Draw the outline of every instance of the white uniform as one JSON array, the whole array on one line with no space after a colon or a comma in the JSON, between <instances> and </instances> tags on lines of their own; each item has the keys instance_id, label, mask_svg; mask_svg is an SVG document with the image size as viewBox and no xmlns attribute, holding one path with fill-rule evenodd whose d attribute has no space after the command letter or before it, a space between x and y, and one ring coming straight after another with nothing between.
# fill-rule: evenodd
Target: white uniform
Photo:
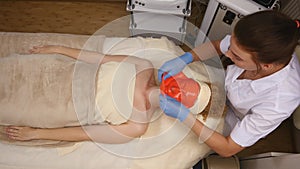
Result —
<instances>
[{"instance_id":1,"label":"white uniform","mask_svg":"<svg viewBox=\"0 0 300 169\"><path fill-rule=\"evenodd\" d=\"M299 62L295 54L294 54L289 64L279 71L273 74L263 78L255 80L241 79L237 79L244 70L234 65L228 66L226 71L225 88L227 95L227 101L229 109L226 116L226 130L230 132L231 138L238 144L244 147L251 146L261 138L267 135L280 125L280 123L291 115L294 110L300 103L300 67ZM220 48L223 53L227 51L230 44L230 36L226 36L221 42Z\"/></svg>"}]
</instances>

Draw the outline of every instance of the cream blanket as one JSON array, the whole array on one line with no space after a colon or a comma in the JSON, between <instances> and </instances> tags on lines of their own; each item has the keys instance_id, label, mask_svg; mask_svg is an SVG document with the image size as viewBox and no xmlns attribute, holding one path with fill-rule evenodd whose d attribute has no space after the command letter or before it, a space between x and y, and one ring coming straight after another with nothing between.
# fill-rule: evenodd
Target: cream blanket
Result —
<instances>
[{"instance_id":1,"label":"cream blanket","mask_svg":"<svg viewBox=\"0 0 300 169\"><path fill-rule=\"evenodd\" d=\"M3 40L8 40L1 45L0 72L0 108L0 124L2 127L8 125L29 126L41 128L52 128L93 124L95 123L94 117L95 97L95 78L97 70L95 66L81 62L76 61L67 57L60 55L49 55L37 54L39 55L19 54L13 52L10 54L6 53L11 50L21 53L28 53L29 48L35 45L42 45L48 43L62 45L68 45L72 47L78 46L92 49L96 51L100 49L95 47L82 44L73 45L66 35L63 35L50 39L45 35L38 37L30 37L26 39L13 41L9 36L2 36ZM26 142L21 142L8 140L5 134L1 131L0 139L9 142L13 142L20 145L47 145L51 144L62 145L67 144L59 141L41 140L37 140ZM103 42L104 37L100 36L94 43L100 45L96 42ZM28 40L36 40L35 43L29 43ZM67 40L58 40L63 38ZM8 50L4 50L5 46Z\"/></svg>"},{"instance_id":2,"label":"cream blanket","mask_svg":"<svg viewBox=\"0 0 300 169\"><path fill-rule=\"evenodd\" d=\"M0 74L1 78L0 83L0 94L1 98L0 102L1 112L1 116L0 123L3 125L18 125L25 126L29 125L34 127L47 128L54 128L64 126L72 126L79 125L76 116L73 115L75 111L72 102L72 92L71 94L73 68L75 63L75 61L59 55L21 55L16 54L0 59ZM62 117L67 117L70 121L64 121ZM91 96L85 95L86 98Z\"/></svg>"},{"instance_id":3,"label":"cream blanket","mask_svg":"<svg viewBox=\"0 0 300 169\"><path fill-rule=\"evenodd\" d=\"M8 57L0 58L0 108L0 124L3 126L7 125L30 126L40 128L54 128L92 124L94 123L94 99L95 101L94 91L95 87L90 84L95 84L95 77L94 73L95 68L85 63L76 63L76 61L60 55L24 55L14 54ZM56 141L38 140L26 142L15 142L15 144L28 145L35 145L54 144L59 143ZM75 71L75 65L80 65L80 71ZM1 134L1 138L7 141L5 135ZM76 76L72 75L76 72ZM74 89L72 90L73 85Z\"/></svg>"}]
</instances>

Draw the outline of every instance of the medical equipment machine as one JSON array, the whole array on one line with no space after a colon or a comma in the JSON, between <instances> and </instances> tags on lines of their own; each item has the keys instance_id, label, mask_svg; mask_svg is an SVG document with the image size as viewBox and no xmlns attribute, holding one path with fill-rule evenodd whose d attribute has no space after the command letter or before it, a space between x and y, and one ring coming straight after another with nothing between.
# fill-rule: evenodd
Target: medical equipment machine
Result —
<instances>
[{"instance_id":1,"label":"medical equipment machine","mask_svg":"<svg viewBox=\"0 0 300 169\"><path fill-rule=\"evenodd\" d=\"M191 0L138 0L132 1L134 0L127 0L127 11L131 11L130 27L129 25L130 35L133 36L147 36L154 37L167 36L168 38L180 43L184 41L186 33L186 20L191 14Z\"/></svg>"},{"instance_id":2,"label":"medical equipment machine","mask_svg":"<svg viewBox=\"0 0 300 169\"><path fill-rule=\"evenodd\" d=\"M271 9L275 9L280 8L280 1L278 0L252 0L255 2L267 8Z\"/></svg>"},{"instance_id":3,"label":"medical equipment machine","mask_svg":"<svg viewBox=\"0 0 300 169\"><path fill-rule=\"evenodd\" d=\"M239 1L231 0L210 0L206 11L200 28L194 45L198 45L204 42L222 39L225 35L231 33L237 21L245 15L259 11L264 10L273 9L277 7L280 1L276 0L237 0Z\"/></svg>"}]
</instances>

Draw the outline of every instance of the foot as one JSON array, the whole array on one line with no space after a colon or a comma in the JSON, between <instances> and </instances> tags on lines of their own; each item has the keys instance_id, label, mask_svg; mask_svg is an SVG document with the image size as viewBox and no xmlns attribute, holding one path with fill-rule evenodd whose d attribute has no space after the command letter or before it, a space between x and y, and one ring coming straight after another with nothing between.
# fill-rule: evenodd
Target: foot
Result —
<instances>
[{"instance_id":1,"label":"foot","mask_svg":"<svg viewBox=\"0 0 300 169\"><path fill-rule=\"evenodd\" d=\"M10 126L5 128L6 132L6 133L8 137L9 138L13 140L24 141L32 140L35 139L36 133L35 134L36 129L35 128L27 127Z\"/></svg>"}]
</instances>

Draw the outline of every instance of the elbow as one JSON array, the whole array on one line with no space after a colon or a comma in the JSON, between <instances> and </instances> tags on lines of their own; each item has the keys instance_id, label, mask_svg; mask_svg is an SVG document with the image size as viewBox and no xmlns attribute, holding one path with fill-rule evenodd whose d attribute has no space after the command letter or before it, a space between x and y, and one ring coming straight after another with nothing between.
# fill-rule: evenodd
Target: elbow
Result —
<instances>
[{"instance_id":1,"label":"elbow","mask_svg":"<svg viewBox=\"0 0 300 169\"><path fill-rule=\"evenodd\" d=\"M245 148L241 147L237 149L231 148L233 147L229 148L228 146L228 148L221 150L217 152L220 156L225 157L232 157L232 156L237 154L239 152Z\"/></svg>"},{"instance_id":2,"label":"elbow","mask_svg":"<svg viewBox=\"0 0 300 169\"><path fill-rule=\"evenodd\" d=\"M148 124L136 124L135 126L135 130L134 137L139 137L143 135L144 135L147 130L148 126Z\"/></svg>"},{"instance_id":3,"label":"elbow","mask_svg":"<svg viewBox=\"0 0 300 169\"><path fill-rule=\"evenodd\" d=\"M222 157L227 158L232 156L236 154L237 153L227 152L220 152L222 153L217 153Z\"/></svg>"},{"instance_id":4,"label":"elbow","mask_svg":"<svg viewBox=\"0 0 300 169\"><path fill-rule=\"evenodd\" d=\"M221 148L220 146L219 149L216 149L215 152L217 152L220 156L225 157L233 157L231 156L235 155L244 149L246 147L243 147L240 145L234 142L231 138L232 137L228 137L226 138L227 142L226 143L228 144L223 144Z\"/></svg>"},{"instance_id":5,"label":"elbow","mask_svg":"<svg viewBox=\"0 0 300 169\"><path fill-rule=\"evenodd\" d=\"M138 125L140 127L137 128L137 132L138 136L141 136L145 134L147 130L148 126L147 124L142 124Z\"/></svg>"}]
</instances>

